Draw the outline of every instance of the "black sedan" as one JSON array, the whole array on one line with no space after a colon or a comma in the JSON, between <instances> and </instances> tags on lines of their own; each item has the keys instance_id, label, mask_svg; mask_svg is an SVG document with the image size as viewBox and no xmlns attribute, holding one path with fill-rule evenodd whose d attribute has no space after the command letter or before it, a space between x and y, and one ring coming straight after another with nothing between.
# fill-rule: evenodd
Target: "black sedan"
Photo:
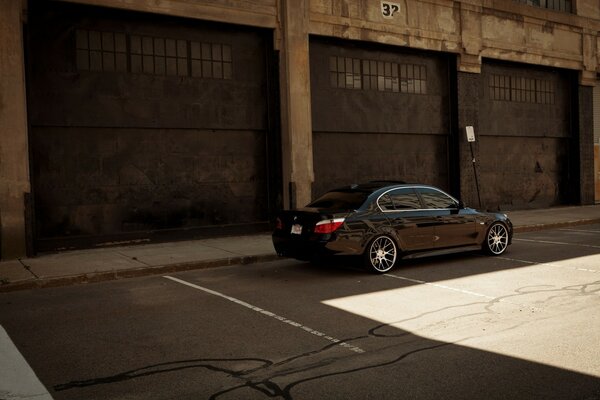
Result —
<instances>
[{"instance_id":1,"label":"black sedan","mask_svg":"<svg viewBox=\"0 0 600 400\"><path fill-rule=\"evenodd\" d=\"M429 185L382 182L371 182L364 184L357 184L332 190L301 209L284 211L278 216L272 238L275 249L279 255L304 260L313 260L329 255L363 255L367 269L376 273L385 273L395 265L398 259L479 249L491 255L499 255L505 252L512 239L513 225L505 214L485 213L466 207L462 203L440 189Z\"/></svg>"}]
</instances>

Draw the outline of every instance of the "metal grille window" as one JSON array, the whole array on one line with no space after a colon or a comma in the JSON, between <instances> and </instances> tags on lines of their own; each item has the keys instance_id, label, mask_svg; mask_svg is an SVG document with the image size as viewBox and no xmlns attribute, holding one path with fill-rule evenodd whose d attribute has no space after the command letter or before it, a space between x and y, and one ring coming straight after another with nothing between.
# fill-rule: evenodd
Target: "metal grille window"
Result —
<instances>
[{"instance_id":1,"label":"metal grille window","mask_svg":"<svg viewBox=\"0 0 600 400\"><path fill-rule=\"evenodd\" d=\"M89 71L109 71L127 72L127 56L126 35L122 33L104 32L90 30L76 29L76 65L78 70Z\"/></svg>"},{"instance_id":2,"label":"metal grille window","mask_svg":"<svg viewBox=\"0 0 600 400\"><path fill-rule=\"evenodd\" d=\"M220 79L232 79L232 55L231 46L223 44L191 42L191 66L192 76L197 77Z\"/></svg>"},{"instance_id":3,"label":"metal grille window","mask_svg":"<svg viewBox=\"0 0 600 400\"><path fill-rule=\"evenodd\" d=\"M426 67L421 65L407 64L400 64L389 62L370 60L363 60L344 57L338 57L332 56L330 59L330 81L331 87L338 88L372 90L419 94L424 94L427 92L426 85L427 78Z\"/></svg>"},{"instance_id":4,"label":"metal grille window","mask_svg":"<svg viewBox=\"0 0 600 400\"><path fill-rule=\"evenodd\" d=\"M514 76L496 75L491 75L489 83L490 93L490 98L493 100L519 102L543 104L554 104L555 101L554 88L550 80L537 79Z\"/></svg>"},{"instance_id":5,"label":"metal grille window","mask_svg":"<svg viewBox=\"0 0 600 400\"><path fill-rule=\"evenodd\" d=\"M425 66L420 65L402 64L400 67L400 79L401 83L400 88L401 92L405 93L426 94L426 87L427 75Z\"/></svg>"},{"instance_id":6,"label":"metal grille window","mask_svg":"<svg viewBox=\"0 0 600 400\"><path fill-rule=\"evenodd\" d=\"M360 60L347 57L332 57L330 59L330 80L331 86L337 88L358 89L362 89L361 78Z\"/></svg>"},{"instance_id":7,"label":"metal grille window","mask_svg":"<svg viewBox=\"0 0 600 400\"><path fill-rule=\"evenodd\" d=\"M529 5L544 8L571 13L573 13L572 0L515 0L515 1Z\"/></svg>"},{"instance_id":8,"label":"metal grille window","mask_svg":"<svg viewBox=\"0 0 600 400\"><path fill-rule=\"evenodd\" d=\"M232 46L218 43L205 43L175 39L136 35L128 35L124 33L104 32L89 30L77 29L75 34L76 52L76 65L78 70L106 72L110 71L139 73L168 76L191 76L201 78L226 79L232 79L233 75Z\"/></svg>"},{"instance_id":9,"label":"metal grille window","mask_svg":"<svg viewBox=\"0 0 600 400\"><path fill-rule=\"evenodd\" d=\"M144 36L132 35L130 39L131 59L131 72L160 75L181 76L188 76L188 60L187 41Z\"/></svg>"}]
</instances>

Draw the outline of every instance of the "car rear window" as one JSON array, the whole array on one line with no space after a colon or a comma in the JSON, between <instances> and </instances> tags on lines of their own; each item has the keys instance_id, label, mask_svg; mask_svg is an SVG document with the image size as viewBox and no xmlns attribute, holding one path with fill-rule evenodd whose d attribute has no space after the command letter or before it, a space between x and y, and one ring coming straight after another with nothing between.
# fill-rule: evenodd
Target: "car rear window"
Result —
<instances>
[{"instance_id":1,"label":"car rear window","mask_svg":"<svg viewBox=\"0 0 600 400\"><path fill-rule=\"evenodd\" d=\"M308 207L333 210L354 210L360 208L366 200L369 194L361 191L332 191L325 194L308 205Z\"/></svg>"}]
</instances>

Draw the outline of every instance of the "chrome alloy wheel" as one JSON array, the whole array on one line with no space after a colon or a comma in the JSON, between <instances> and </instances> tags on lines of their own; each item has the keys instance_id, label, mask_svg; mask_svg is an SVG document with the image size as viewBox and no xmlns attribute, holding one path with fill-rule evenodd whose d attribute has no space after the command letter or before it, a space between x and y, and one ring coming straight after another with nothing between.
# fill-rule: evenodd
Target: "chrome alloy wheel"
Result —
<instances>
[{"instance_id":1,"label":"chrome alloy wheel","mask_svg":"<svg viewBox=\"0 0 600 400\"><path fill-rule=\"evenodd\" d=\"M503 224L499 223L494 223L490 228L487 235L486 241L486 245L488 252L494 255L499 255L503 253L506 249L508 245L508 232L506 228Z\"/></svg>"},{"instance_id":2,"label":"chrome alloy wheel","mask_svg":"<svg viewBox=\"0 0 600 400\"><path fill-rule=\"evenodd\" d=\"M380 273L384 273L390 270L395 265L397 254L397 248L393 240L387 236L381 236L377 238L370 244L368 252L368 266L373 272Z\"/></svg>"}]
</instances>

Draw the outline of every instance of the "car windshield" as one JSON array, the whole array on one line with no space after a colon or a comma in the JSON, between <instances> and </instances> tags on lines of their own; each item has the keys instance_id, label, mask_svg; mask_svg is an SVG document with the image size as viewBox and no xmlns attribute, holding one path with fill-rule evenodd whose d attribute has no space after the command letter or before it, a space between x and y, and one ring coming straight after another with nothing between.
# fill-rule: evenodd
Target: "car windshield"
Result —
<instances>
[{"instance_id":1,"label":"car windshield","mask_svg":"<svg viewBox=\"0 0 600 400\"><path fill-rule=\"evenodd\" d=\"M369 193L361 191L332 191L325 194L308 205L308 207L315 208L333 210L354 210L360 208L367 198Z\"/></svg>"}]
</instances>

